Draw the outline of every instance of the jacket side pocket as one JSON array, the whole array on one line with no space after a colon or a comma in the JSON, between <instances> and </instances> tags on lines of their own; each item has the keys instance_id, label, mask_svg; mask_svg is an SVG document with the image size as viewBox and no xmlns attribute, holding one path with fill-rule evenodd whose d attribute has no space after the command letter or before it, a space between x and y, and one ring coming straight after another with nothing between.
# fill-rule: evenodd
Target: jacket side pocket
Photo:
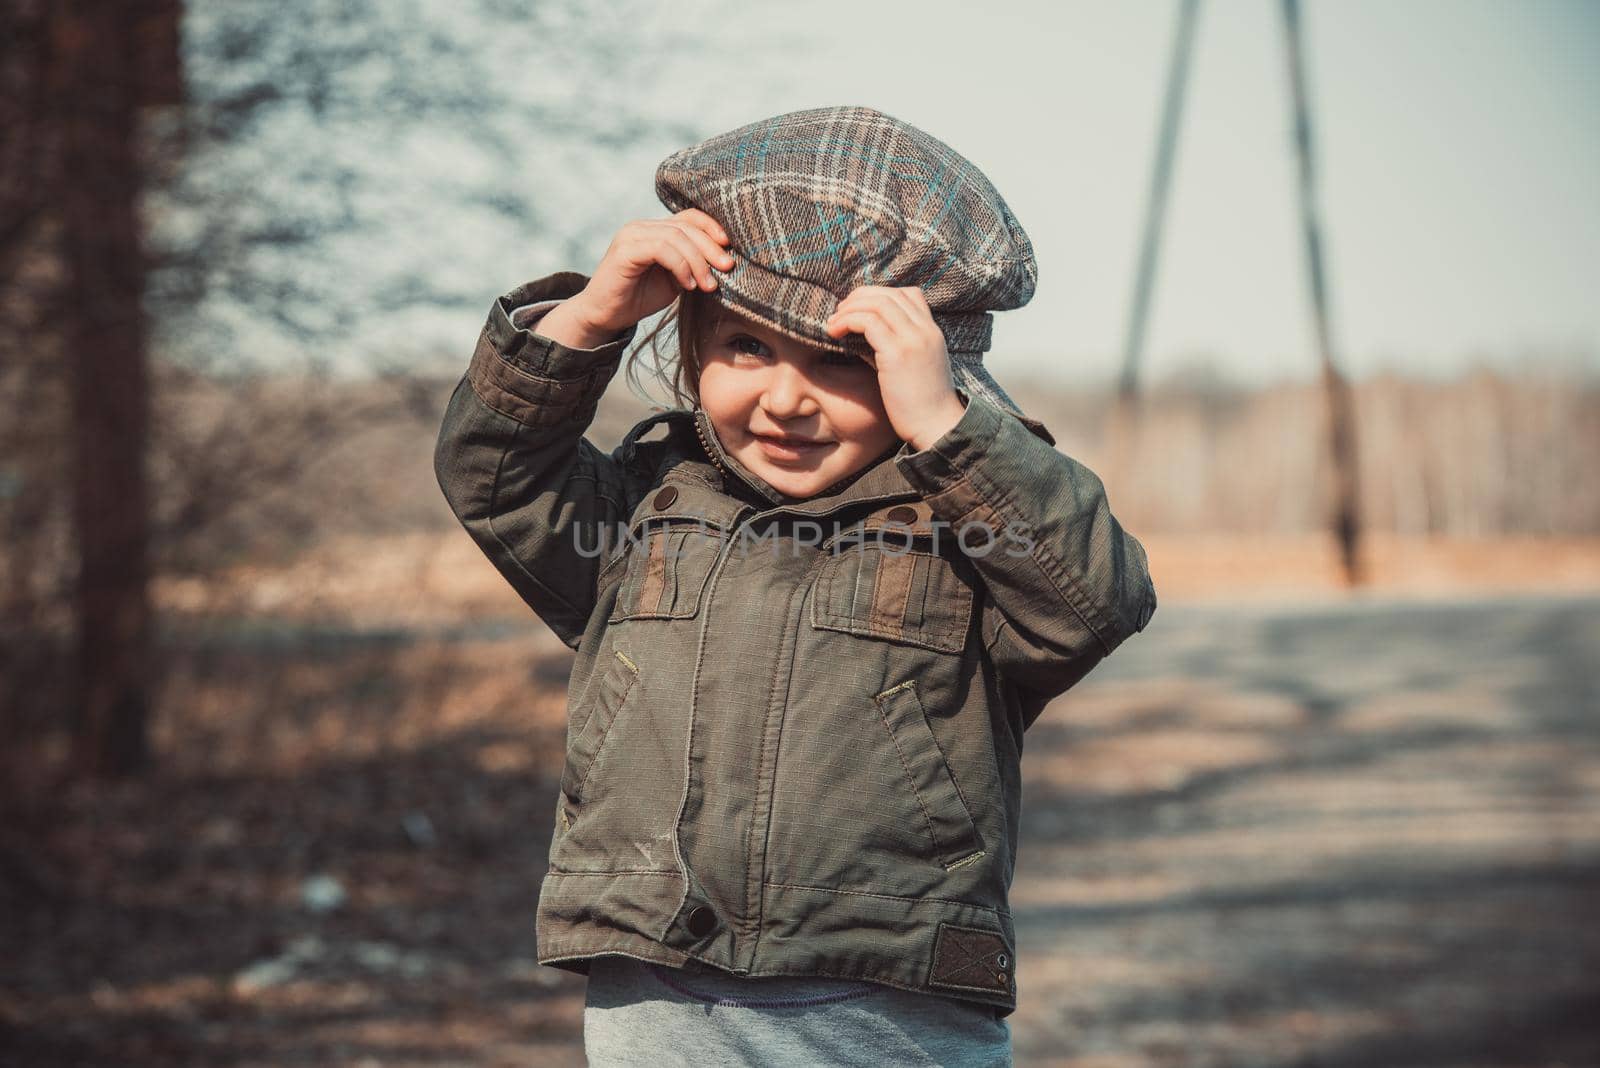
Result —
<instances>
[{"instance_id":1,"label":"jacket side pocket","mask_svg":"<svg viewBox=\"0 0 1600 1068\"><path fill-rule=\"evenodd\" d=\"M613 656L592 686L591 710L568 748L561 781L561 791L572 819L582 801L584 786L600 758L612 726L638 679L638 667L621 650L613 649Z\"/></svg>"},{"instance_id":2,"label":"jacket side pocket","mask_svg":"<svg viewBox=\"0 0 1600 1068\"><path fill-rule=\"evenodd\" d=\"M936 859L949 871L977 861L985 855L984 845L927 719L913 680L908 680L873 696L881 719L891 739L916 800Z\"/></svg>"}]
</instances>

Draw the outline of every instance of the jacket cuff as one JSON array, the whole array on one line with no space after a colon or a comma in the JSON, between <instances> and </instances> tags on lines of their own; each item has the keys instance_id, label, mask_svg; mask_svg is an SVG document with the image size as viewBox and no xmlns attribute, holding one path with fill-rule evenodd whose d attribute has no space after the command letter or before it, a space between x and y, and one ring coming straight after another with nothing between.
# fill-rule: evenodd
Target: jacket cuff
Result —
<instances>
[{"instance_id":1,"label":"jacket cuff","mask_svg":"<svg viewBox=\"0 0 1600 1068\"><path fill-rule=\"evenodd\" d=\"M518 307L512 310L510 318L514 326L537 333L537 324L544 314L553 309L562 303L562 299L550 299L531 304Z\"/></svg>"},{"instance_id":2,"label":"jacket cuff","mask_svg":"<svg viewBox=\"0 0 1600 1068\"><path fill-rule=\"evenodd\" d=\"M638 326L623 329L611 340L590 350L569 347L514 323L513 314L529 305L569 298L582 290L589 278L578 272L558 272L519 286L498 298L492 306L469 364L468 379L474 391L488 406L526 426L550 426L575 421L588 425Z\"/></svg>"},{"instance_id":3,"label":"jacket cuff","mask_svg":"<svg viewBox=\"0 0 1600 1068\"><path fill-rule=\"evenodd\" d=\"M977 461L976 455L986 451L994 440L1006 415L996 406L980 397L974 397L958 385L955 390L965 403L965 410L961 419L941 437L923 450L914 450L908 441L894 456L895 464L906 478L925 498L939 494L964 478L964 472ZM961 517L945 515L940 517L953 521Z\"/></svg>"}]
</instances>

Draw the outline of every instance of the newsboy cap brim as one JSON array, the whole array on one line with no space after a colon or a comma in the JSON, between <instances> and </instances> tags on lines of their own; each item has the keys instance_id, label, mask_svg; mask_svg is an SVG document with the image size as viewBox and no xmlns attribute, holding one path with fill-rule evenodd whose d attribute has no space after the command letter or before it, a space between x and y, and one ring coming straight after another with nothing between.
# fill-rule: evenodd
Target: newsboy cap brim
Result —
<instances>
[{"instance_id":1,"label":"newsboy cap brim","mask_svg":"<svg viewBox=\"0 0 1600 1068\"><path fill-rule=\"evenodd\" d=\"M712 265L723 301L744 314L789 337L827 351L871 354L871 346L856 332L837 339L828 334L823 324L833 315L844 296L815 283L775 271L744 255L736 244L727 250L734 263L726 272ZM986 312L950 312L930 309L933 319L944 334L947 351L980 354L991 345L993 316Z\"/></svg>"}]
</instances>

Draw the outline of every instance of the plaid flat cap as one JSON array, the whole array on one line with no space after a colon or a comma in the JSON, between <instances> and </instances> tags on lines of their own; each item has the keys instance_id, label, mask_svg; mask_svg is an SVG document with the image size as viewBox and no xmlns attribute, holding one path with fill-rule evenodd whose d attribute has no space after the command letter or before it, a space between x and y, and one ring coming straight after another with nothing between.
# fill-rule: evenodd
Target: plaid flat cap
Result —
<instances>
[{"instance_id":1,"label":"plaid flat cap","mask_svg":"<svg viewBox=\"0 0 1600 1068\"><path fill-rule=\"evenodd\" d=\"M1038 273L1031 243L1006 203L981 171L943 142L908 124L865 106L835 106L792 112L742 126L672 153L656 168L656 194L671 212L695 206L715 218L728 232L734 267L715 271L722 300L750 318L818 349L865 354L872 350L860 333L832 339L823 326L840 301L859 285L919 286L945 338L955 384L1008 410L1051 445L1055 439L1040 422L1024 414L984 367L982 355L991 345L992 311L1021 307L1033 296Z\"/></svg>"}]
</instances>

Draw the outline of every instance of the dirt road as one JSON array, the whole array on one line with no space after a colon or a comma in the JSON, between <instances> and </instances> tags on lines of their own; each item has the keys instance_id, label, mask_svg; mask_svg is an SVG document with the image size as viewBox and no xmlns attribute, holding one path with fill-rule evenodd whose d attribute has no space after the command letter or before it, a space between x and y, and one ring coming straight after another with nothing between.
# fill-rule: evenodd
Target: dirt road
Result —
<instances>
[{"instance_id":1,"label":"dirt road","mask_svg":"<svg viewBox=\"0 0 1600 1068\"><path fill-rule=\"evenodd\" d=\"M1373 601L1306 609L1163 605L1148 628L1044 713L1025 738L1024 836L1012 898L1019 941L1019 1009L1011 1018L1017 1065L1086 1068L1319 1065L1337 1068L1544 1068L1600 1064L1600 596L1419 603ZM559 765L567 650L526 616L499 628L478 624L428 638L410 627L343 631L298 627L170 637L159 774L115 787L38 791L0 811L0 1065L215 1066L581 1065L582 977L537 965L532 913L547 854L551 768Z\"/></svg>"},{"instance_id":2,"label":"dirt road","mask_svg":"<svg viewBox=\"0 0 1600 1068\"><path fill-rule=\"evenodd\" d=\"M1026 822L1013 900L1018 931L1020 1008L1012 1019L1018 1064L1087 1066L1158 1065L1489 1066L1600 1065L1600 600L1507 599L1425 603L1375 601L1304 610L1172 606L1039 719L1024 751Z\"/></svg>"}]
</instances>

